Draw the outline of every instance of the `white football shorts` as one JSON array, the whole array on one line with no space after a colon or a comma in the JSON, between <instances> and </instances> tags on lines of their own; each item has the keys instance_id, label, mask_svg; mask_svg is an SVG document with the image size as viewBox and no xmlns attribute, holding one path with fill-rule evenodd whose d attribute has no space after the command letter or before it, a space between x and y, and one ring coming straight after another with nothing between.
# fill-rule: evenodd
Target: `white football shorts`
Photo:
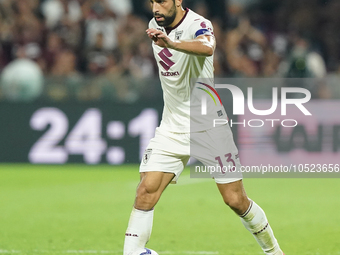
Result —
<instances>
[{"instance_id":1,"label":"white football shorts","mask_svg":"<svg viewBox=\"0 0 340 255\"><path fill-rule=\"evenodd\" d=\"M176 174L171 183L176 183L181 173L189 160L190 156L194 157L207 167L222 166L230 166L225 170L235 171L239 170L241 166L238 154L229 125L222 125L208 130L198 132L186 133L176 133L170 132L161 128L156 128L155 137L151 139L143 156L140 166L140 172L145 172L158 171ZM221 184L234 182L242 179L242 173L235 174L231 176L223 173L212 176L217 183Z\"/></svg>"}]
</instances>

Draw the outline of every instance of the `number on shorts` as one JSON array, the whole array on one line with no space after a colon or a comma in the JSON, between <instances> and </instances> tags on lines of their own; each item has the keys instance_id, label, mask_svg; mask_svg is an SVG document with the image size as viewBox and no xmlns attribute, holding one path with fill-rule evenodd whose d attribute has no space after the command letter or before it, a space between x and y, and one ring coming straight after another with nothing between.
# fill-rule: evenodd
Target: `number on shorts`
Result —
<instances>
[{"instance_id":1,"label":"number on shorts","mask_svg":"<svg viewBox=\"0 0 340 255\"><path fill-rule=\"evenodd\" d=\"M236 166L235 162L232 158L231 159L232 155L231 153L228 153L224 155L226 159L226 161L227 163L232 162L233 166L233 168L229 170L231 171L235 171ZM221 169L222 173L225 173L223 164L220 156L216 157L215 156L215 160L217 160L222 170Z\"/></svg>"}]
</instances>

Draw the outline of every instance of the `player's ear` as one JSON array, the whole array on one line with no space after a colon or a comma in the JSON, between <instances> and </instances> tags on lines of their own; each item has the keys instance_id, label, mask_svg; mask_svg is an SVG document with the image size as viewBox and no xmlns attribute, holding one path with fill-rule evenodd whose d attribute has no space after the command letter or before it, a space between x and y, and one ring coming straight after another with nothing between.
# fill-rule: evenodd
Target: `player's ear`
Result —
<instances>
[{"instance_id":1,"label":"player's ear","mask_svg":"<svg viewBox=\"0 0 340 255\"><path fill-rule=\"evenodd\" d=\"M180 7L182 4L183 0L174 0L176 7Z\"/></svg>"}]
</instances>

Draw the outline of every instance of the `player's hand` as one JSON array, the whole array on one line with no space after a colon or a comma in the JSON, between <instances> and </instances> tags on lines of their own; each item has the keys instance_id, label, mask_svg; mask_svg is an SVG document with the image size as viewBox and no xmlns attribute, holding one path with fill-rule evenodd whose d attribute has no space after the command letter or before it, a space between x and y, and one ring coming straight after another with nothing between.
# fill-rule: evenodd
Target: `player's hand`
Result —
<instances>
[{"instance_id":1,"label":"player's hand","mask_svg":"<svg viewBox=\"0 0 340 255\"><path fill-rule=\"evenodd\" d=\"M174 42L163 32L157 29L151 28L149 29L147 29L146 32L149 38L153 40L156 45L165 48L173 48L174 44Z\"/></svg>"}]
</instances>

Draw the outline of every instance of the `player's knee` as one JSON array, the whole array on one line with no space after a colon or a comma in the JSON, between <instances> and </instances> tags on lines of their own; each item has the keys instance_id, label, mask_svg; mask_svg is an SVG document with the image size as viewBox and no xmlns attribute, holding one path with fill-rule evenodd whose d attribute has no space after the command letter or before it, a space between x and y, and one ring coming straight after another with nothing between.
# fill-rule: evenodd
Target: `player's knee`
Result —
<instances>
[{"instance_id":1,"label":"player's knee","mask_svg":"<svg viewBox=\"0 0 340 255\"><path fill-rule=\"evenodd\" d=\"M228 196L224 197L224 202L234 211L238 214L242 214L245 209L247 209L247 203L248 199L247 198L236 193L230 193L232 194L228 194Z\"/></svg>"},{"instance_id":2,"label":"player's knee","mask_svg":"<svg viewBox=\"0 0 340 255\"><path fill-rule=\"evenodd\" d=\"M135 206L137 209L148 210L153 208L158 200L160 195L159 194L159 187L156 186L158 185L146 185L143 182L138 186L136 196Z\"/></svg>"},{"instance_id":3,"label":"player's knee","mask_svg":"<svg viewBox=\"0 0 340 255\"><path fill-rule=\"evenodd\" d=\"M232 209L237 208L240 206L240 200L238 196L234 195L230 195L226 197L224 197L224 200L225 204L232 208Z\"/></svg>"},{"instance_id":4,"label":"player's knee","mask_svg":"<svg viewBox=\"0 0 340 255\"><path fill-rule=\"evenodd\" d=\"M147 196L151 197L155 195L156 194L158 190L157 187L153 186L140 185L137 190L137 196Z\"/></svg>"},{"instance_id":5,"label":"player's knee","mask_svg":"<svg viewBox=\"0 0 340 255\"><path fill-rule=\"evenodd\" d=\"M138 188L140 191L140 192L148 194L153 194L158 192L160 188L161 184L161 182L159 181L153 181L149 179L144 179L140 184Z\"/></svg>"}]
</instances>

